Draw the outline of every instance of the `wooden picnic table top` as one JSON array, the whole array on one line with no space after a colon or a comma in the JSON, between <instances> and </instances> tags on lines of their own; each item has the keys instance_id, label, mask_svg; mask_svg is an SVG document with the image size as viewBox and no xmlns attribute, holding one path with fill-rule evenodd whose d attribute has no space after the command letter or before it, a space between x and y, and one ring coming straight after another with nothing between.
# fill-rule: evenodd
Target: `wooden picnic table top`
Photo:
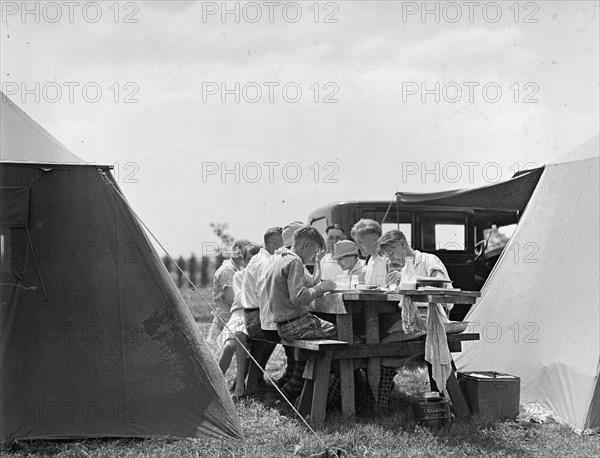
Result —
<instances>
[{"instance_id":1,"label":"wooden picnic table top","mask_svg":"<svg viewBox=\"0 0 600 458\"><path fill-rule=\"evenodd\" d=\"M409 296L413 299L434 296L440 296L458 298L466 297L471 298L477 298L481 296L481 293L477 291L466 291L455 289L448 289L437 288L433 289L399 290L392 292L386 292L362 290L349 290L337 292L335 290L328 294L341 294L344 300L370 300L399 301L405 296Z\"/></svg>"},{"instance_id":2,"label":"wooden picnic table top","mask_svg":"<svg viewBox=\"0 0 600 458\"><path fill-rule=\"evenodd\" d=\"M446 290L440 289L425 289L423 290L403 290L396 292L348 291L334 291L314 300L311 304L311 311L317 312L337 314L343 314L347 313L350 306L354 312L358 311L369 304L379 303L380 313L391 313L395 311L399 311L398 304L403 300L404 296L409 296L413 302L420 303L443 303L466 304L474 304L477 298L481 296L481 292L455 290L451 289Z\"/></svg>"}]
</instances>

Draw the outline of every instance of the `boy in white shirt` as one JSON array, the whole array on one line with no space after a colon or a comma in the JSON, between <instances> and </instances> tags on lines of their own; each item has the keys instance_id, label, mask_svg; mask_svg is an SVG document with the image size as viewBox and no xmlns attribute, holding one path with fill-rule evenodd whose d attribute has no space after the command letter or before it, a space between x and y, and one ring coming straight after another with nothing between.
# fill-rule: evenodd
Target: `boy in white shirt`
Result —
<instances>
[{"instance_id":1,"label":"boy in white shirt","mask_svg":"<svg viewBox=\"0 0 600 458\"><path fill-rule=\"evenodd\" d=\"M365 274L364 283L374 285L382 286L386 285L388 281L387 264L388 259L384 256L380 256L378 250L378 241L382 234L382 228L376 221L368 219L361 219L356 223L352 229L351 234L363 256L369 256L364 273Z\"/></svg>"}]
</instances>

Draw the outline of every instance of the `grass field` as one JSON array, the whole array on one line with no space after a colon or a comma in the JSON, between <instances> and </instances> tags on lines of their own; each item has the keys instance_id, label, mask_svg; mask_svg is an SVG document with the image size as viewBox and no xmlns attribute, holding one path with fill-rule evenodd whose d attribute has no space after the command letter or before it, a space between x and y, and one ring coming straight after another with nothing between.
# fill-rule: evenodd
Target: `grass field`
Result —
<instances>
[{"instance_id":1,"label":"grass field","mask_svg":"<svg viewBox=\"0 0 600 458\"><path fill-rule=\"evenodd\" d=\"M427 371L419 367L412 367L401 371L395 380L396 386L389 408L372 413L361 414L349 420L335 413L329 415L325 428L316 431L319 439L301 423L287 406L268 407L258 399L246 398L237 402L236 406L245 434L245 442L206 438L178 440L153 439L149 440L126 439L70 441L20 441L2 447L2 456L13 457L45 456L68 457L242 457L280 457L287 456L308 457L325 456L323 442L338 456L350 457L445 456L490 456L494 457L515 456L600 456L600 435L579 436L566 427L553 422L542 424L511 421L495 422L454 420L446 428L432 429L416 425L409 405L421 391L427 391ZM188 290L182 292L194 316L204 322L209 319L206 305L202 303L197 294ZM277 377L284 365L284 353L278 347L268 368L270 374ZM229 383L233 380L235 368L234 362L226 377ZM203 293L210 301L210 287Z\"/></svg>"}]
</instances>

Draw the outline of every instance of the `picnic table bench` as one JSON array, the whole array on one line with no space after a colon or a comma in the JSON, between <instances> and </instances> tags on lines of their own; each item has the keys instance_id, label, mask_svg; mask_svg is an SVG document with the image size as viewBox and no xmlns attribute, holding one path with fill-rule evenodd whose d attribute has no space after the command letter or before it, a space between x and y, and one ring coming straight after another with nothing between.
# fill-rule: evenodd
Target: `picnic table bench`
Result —
<instances>
[{"instance_id":1,"label":"picnic table bench","mask_svg":"<svg viewBox=\"0 0 600 458\"><path fill-rule=\"evenodd\" d=\"M281 343L295 348L296 360L307 361L303 375L306 379L299 403L299 411L303 416L310 415L309 422L312 426L318 427L323 424L325 418L330 374L332 361L339 360L341 373L343 362L352 374L351 384L349 378L340 376L342 380L341 386L342 410L345 414L354 415L354 387L353 372L357 366L364 367L368 358L392 357L397 358L425 354L425 342L424 337L417 340L372 344L351 344L345 341L324 339L320 340L301 340ZM453 372L447 382L448 393L458 414L462 416L468 415L468 408L458 384L455 374ZM479 335L472 333L447 335L448 345L451 352L461 352L463 341L479 340ZM359 365L354 363L360 361Z\"/></svg>"}]
</instances>

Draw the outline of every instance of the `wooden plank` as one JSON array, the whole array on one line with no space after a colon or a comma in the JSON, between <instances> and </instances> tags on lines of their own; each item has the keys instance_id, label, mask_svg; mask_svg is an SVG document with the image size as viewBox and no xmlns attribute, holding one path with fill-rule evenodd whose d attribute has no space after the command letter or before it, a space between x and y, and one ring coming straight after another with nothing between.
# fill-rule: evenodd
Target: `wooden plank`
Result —
<instances>
[{"instance_id":1,"label":"wooden plank","mask_svg":"<svg viewBox=\"0 0 600 458\"><path fill-rule=\"evenodd\" d=\"M347 346L348 342L343 341L339 340L323 339L315 339L313 340L307 340L285 341L281 341L282 345L297 348L314 351L322 351L337 347L343 346Z\"/></svg>"},{"instance_id":2,"label":"wooden plank","mask_svg":"<svg viewBox=\"0 0 600 458\"><path fill-rule=\"evenodd\" d=\"M340 362L340 377L341 391L342 413L347 416L352 416L355 412L355 400L354 393L355 389L354 374L354 363L352 359L342 359ZM338 330L338 338L343 341L354 342L352 305L349 306L348 314L336 316L336 322Z\"/></svg>"},{"instance_id":3,"label":"wooden plank","mask_svg":"<svg viewBox=\"0 0 600 458\"><path fill-rule=\"evenodd\" d=\"M387 343L367 344L355 344L337 348L332 350L332 356L334 360L379 357L398 357L424 354L425 348L425 342L423 337L422 340L417 340ZM461 351L461 341L468 341L479 340L479 334L470 333L468 334L457 334L447 335L448 346L451 352L457 352ZM297 360L308 360L315 359L316 352L299 349L297 355Z\"/></svg>"},{"instance_id":4,"label":"wooden plank","mask_svg":"<svg viewBox=\"0 0 600 458\"><path fill-rule=\"evenodd\" d=\"M462 418L467 418L469 415L469 409L463 394L461 390L457 379L453 370L446 382L446 387L450 398L455 409L457 415Z\"/></svg>"},{"instance_id":5,"label":"wooden plank","mask_svg":"<svg viewBox=\"0 0 600 458\"><path fill-rule=\"evenodd\" d=\"M303 417L305 417L311 413L311 409L314 390L314 380L308 379L304 381L304 383L300 398L298 410Z\"/></svg>"},{"instance_id":6,"label":"wooden plank","mask_svg":"<svg viewBox=\"0 0 600 458\"><path fill-rule=\"evenodd\" d=\"M303 378L307 379L314 380L315 376L315 361L310 360L306 362L303 373Z\"/></svg>"},{"instance_id":7,"label":"wooden plank","mask_svg":"<svg viewBox=\"0 0 600 458\"><path fill-rule=\"evenodd\" d=\"M466 304L474 304L478 298L475 297L464 297L454 296L438 295L416 296L411 295L410 298L415 303L443 303Z\"/></svg>"},{"instance_id":8,"label":"wooden plank","mask_svg":"<svg viewBox=\"0 0 600 458\"><path fill-rule=\"evenodd\" d=\"M354 394L355 390L354 373L354 364L352 359L344 359L339 362L340 368L340 387L341 391L342 413L347 416L352 416L355 412L355 398Z\"/></svg>"},{"instance_id":9,"label":"wooden plank","mask_svg":"<svg viewBox=\"0 0 600 458\"><path fill-rule=\"evenodd\" d=\"M401 290L397 293L402 295L419 296L426 296L434 294L438 294L446 296L465 297L473 297L477 298L481 296L481 293L477 291L468 291L448 289L422 289L420 290Z\"/></svg>"},{"instance_id":10,"label":"wooden plank","mask_svg":"<svg viewBox=\"0 0 600 458\"><path fill-rule=\"evenodd\" d=\"M365 334L367 346L374 344L379 344L379 323L378 310L375 303L365 303ZM368 382L374 397L376 400L378 397L378 393L381 369L379 356L370 355L367 365L368 377Z\"/></svg>"},{"instance_id":11,"label":"wooden plank","mask_svg":"<svg viewBox=\"0 0 600 458\"><path fill-rule=\"evenodd\" d=\"M310 422L311 426L318 427L322 425L324 421L326 412L328 387L332 356L330 351L322 352L316 362L316 373L314 383L314 389L312 398Z\"/></svg>"},{"instance_id":12,"label":"wooden plank","mask_svg":"<svg viewBox=\"0 0 600 458\"><path fill-rule=\"evenodd\" d=\"M481 296L481 292L471 291L445 290L446 291L433 290L403 290L403 291L391 293L379 292L344 292L343 297L344 301L379 301L396 302L401 301L404 295L410 295L414 302L431 302L420 298L435 295L445 297L453 297L455 303L462 298L477 298Z\"/></svg>"}]
</instances>

